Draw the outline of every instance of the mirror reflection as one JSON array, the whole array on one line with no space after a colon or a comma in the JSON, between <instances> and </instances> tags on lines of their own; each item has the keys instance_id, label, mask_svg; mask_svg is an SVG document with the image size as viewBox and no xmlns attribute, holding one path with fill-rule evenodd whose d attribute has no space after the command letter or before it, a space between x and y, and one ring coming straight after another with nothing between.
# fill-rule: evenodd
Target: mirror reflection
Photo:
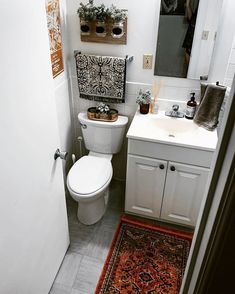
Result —
<instances>
[{"instance_id":1,"label":"mirror reflection","mask_svg":"<svg viewBox=\"0 0 235 294\"><path fill-rule=\"evenodd\" d=\"M155 75L186 78L190 61L196 23L199 0L161 0L161 5L159 25L158 38L156 53L155 71L154 72Z\"/></svg>"}]
</instances>

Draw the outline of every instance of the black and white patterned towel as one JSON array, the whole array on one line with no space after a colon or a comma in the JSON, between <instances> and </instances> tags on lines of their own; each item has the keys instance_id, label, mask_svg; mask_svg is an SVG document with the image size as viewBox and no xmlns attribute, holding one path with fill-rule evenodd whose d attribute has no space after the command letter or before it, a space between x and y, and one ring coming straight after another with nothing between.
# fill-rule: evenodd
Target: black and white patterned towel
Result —
<instances>
[{"instance_id":1,"label":"black and white patterned towel","mask_svg":"<svg viewBox=\"0 0 235 294\"><path fill-rule=\"evenodd\" d=\"M100 56L85 54L75 51L74 53L75 55L77 74L79 93L80 91L80 98L98 101L114 103L120 103L124 102L125 96L126 65L126 58L104 56Z\"/></svg>"}]
</instances>

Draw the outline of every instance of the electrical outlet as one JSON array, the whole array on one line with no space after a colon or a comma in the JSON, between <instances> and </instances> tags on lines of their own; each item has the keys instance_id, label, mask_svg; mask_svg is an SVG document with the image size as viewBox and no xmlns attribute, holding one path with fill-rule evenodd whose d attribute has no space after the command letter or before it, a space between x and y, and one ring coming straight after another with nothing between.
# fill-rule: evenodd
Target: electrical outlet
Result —
<instances>
[{"instance_id":1,"label":"electrical outlet","mask_svg":"<svg viewBox=\"0 0 235 294\"><path fill-rule=\"evenodd\" d=\"M152 69L152 63L153 55L151 54L144 54L143 57L143 69Z\"/></svg>"}]
</instances>

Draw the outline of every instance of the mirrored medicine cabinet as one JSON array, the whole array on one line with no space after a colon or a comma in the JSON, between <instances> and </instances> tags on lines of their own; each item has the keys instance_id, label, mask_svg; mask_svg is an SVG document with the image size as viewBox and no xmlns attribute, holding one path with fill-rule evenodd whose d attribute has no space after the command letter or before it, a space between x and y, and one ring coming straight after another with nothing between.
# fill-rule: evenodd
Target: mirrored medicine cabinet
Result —
<instances>
[{"instance_id":1,"label":"mirrored medicine cabinet","mask_svg":"<svg viewBox=\"0 0 235 294\"><path fill-rule=\"evenodd\" d=\"M209 72L216 34L218 27L220 13L223 1L219 0L161 0L160 7L160 11L155 61L154 75L194 79L206 78Z\"/></svg>"}]
</instances>

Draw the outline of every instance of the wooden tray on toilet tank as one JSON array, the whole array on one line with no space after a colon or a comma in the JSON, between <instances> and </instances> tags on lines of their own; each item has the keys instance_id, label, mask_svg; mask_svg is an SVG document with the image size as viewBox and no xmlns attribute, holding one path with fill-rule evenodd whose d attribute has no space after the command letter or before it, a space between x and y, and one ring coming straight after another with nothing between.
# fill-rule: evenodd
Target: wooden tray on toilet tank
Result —
<instances>
[{"instance_id":1,"label":"wooden tray on toilet tank","mask_svg":"<svg viewBox=\"0 0 235 294\"><path fill-rule=\"evenodd\" d=\"M87 112L88 119L93 120L99 121L112 122L116 121L118 118L118 111L114 109L110 109L109 113L102 113L98 112L96 107L92 107L88 109Z\"/></svg>"}]
</instances>

